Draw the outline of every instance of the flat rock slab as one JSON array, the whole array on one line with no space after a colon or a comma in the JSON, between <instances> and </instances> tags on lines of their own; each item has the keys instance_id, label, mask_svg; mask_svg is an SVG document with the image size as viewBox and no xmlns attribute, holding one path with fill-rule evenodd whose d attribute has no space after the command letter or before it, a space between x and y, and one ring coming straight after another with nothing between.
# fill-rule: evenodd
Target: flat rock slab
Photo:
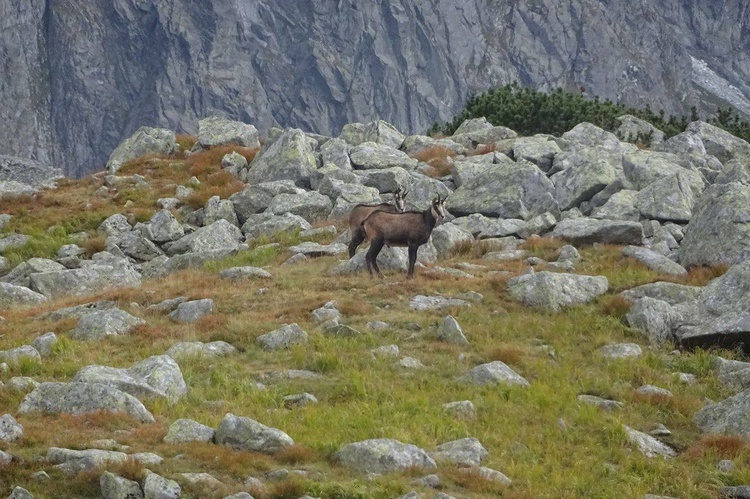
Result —
<instances>
[{"instance_id":1,"label":"flat rock slab","mask_svg":"<svg viewBox=\"0 0 750 499\"><path fill-rule=\"evenodd\" d=\"M623 428L626 432L631 443L635 444L643 455L649 458L659 457L668 458L675 457L677 454L675 450L651 436L633 429L623 424Z\"/></svg>"},{"instance_id":2,"label":"flat rock slab","mask_svg":"<svg viewBox=\"0 0 750 499\"><path fill-rule=\"evenodd\" d=\"M687 270L679 264L656 252L647 248L635 246L627 246L622 251L623 256L635 258L651 269L664 274L675 275L681 276L687 274Z\"/></svg>"},{"instance_id":3,"label":"flat rock slab","mask_svg":"<svg viewBox=\"0 0 750 499\"><path fill-rule=\"evenodd\" d=\"M403 471L412 468L436 468L436 463L424 450L416 446L391 439L373 439L344 445L334 456L335 460L345 467L360 473L387 473Z\"/></svg>"},{"instance_id":4,"label":"flat rock slab","mask_svg":"<svg viewBox=\"0 0 750 499\"><path fill-rule=\"evenodd\" d=\"M99 411L114 412L125 412L143 423L153 423L155 420L153 416L138 399L129 394L110 386L96 383L68 383L48 382L41 384L25 397L19 407L19 413L24 414L37 412L54 413L61 413L77 415Z\"/></svg>"},{"instance_id":5,"label":"flat rock slab","mask_svg":"<svg viewBox=\"0 0 750 499\"><path fill-rule=\"evenodd\" d=\"M111 335L122 335L129 334L134 329L139 326L147 324L145 320L136 317L120 309L112 308L113 309L95 310L82 315L76 327L71 334L73 339L85 341L88 340L99 340Z\"/></svg>"},{"instance_id":6,"label":"flat rock slab","mask_svg":"<svg viewBox=\"0 0 750 499\"><path fill-rule=\"evenodd\" d=\"M261 268L249 266L242 267L235 267L223 270L219 274L220 278L234 281L243 279L270 278L272 277L269 272Z\"/></svg>"},{"instance_id":7,"label":"flat rock slab","mask_svg":"<svg viewBox=\"0 0 750 499\"><path fill-rule=\"evenodd\" d=\"M508 281L508 292L512 298L528 306L548 308L556 311L565 307L587 303L608 291L608 281L606 277L600 276L584 276L573 274L556 273L544 271L536 273L518 276Z\"/></svg>"},{"instance_id":8,"label":"flat rock slab","mask_svg":"<svg viewBox=\"0 0 750 499\"><path fill-rule=\"evenodd\" d=\"M111 386L139 398L164 398L172 404L187 393L187 387L179 367L172 357L164 355L148 358L126 369L94 365L85 367L78 371L73 378L73 382L94 383Z\"/></svg>"},{"instance_id":9,"label":"flat rock slab","mask_svg":"<svg viewBox=\"0 0 750 499\"><path fill-rule=\"evenodd\" d=\"M435 310L447 307L471 307L471 304L467 301L461 299L439 296L431 296L417 295L412 298L409 305L412 309L420 311L431 310Z\"/></svg>"},{"instance_id":10,"label":"flat rock slab","mask_svg":"<svg viewBox=\"0 0 750 499\"><path fill-rule=\"evenodd\" d=\"M298 245L288 247L289 251L295 254L303 254L309 257L333 256L348 252L347 245L340 243L334 243L327 245L323 245L313 242L305 242Z\"/></svg>"},{"instance_id":11,"label":"flat rock slab","mask_svg":"<svg viewBox=\"0 0 750 499\"><path fill-rule=\"evenodd\" d=\"M217 444L229 446L236 449L272 454L290 446L294 445L294 441L284 432L274 428L270 428L249 418L236 416L228 412L222 420L215 434L215 440Z\"/></svg>"},{"instance_id":12,"label":"flat rock slab","mask_svg":"<svg viewBox=\"0 0 750 499\"><path fill-rule=\"evenodd\" d=\"M132 460L145 466L160 464L164 460L159 456L152 453L127 454L123 452L102 450L97 449L77 450L53 447L49 447L46 458L49 462L58 464L57 467L67 473L77 473L91 471L97 468L103 467L109 464L123 464L129 460Z\"/></svg>"},{"instance_id":13,"label":"flat rock slab","mask_svg":"<svg viewBox=\"0 0 750 499\"><path fill-rule=\"evenodd\" d=\"M638 222L631 221L603 220L591 218L570 218L561 221L556 225L552 233L552 237L558 237L577 245L598 243L615 244L641 245L643 237L642 225Z\"/></svg>"},{"instance_id":14,"label":"flat rock slab","mask_svg":"<svg viewBox=\"0 0 750 499\"><path fill-rule=\"evenodd\" d=\"M529 386L529 382L526 379L519 375L503 362L499 361L492 362L480 365L474 368L468 373L458 378L458 382L469 383L479 386L501 384L512 385Z\"/></svg>"},{"instance_id":15,"label":"flat rock slab","mask_svg":"<svg viewBox=\"0 0 750 499\"><path fill-rule=\"evenodd\" d=\"M239 351L229 343L222 341L209 342L211 343L195 342L180 342L173 345L164 354L177 360L188 357L196 356L215 357L221 357L237 353Z\"/></svg>"}]
</instances>

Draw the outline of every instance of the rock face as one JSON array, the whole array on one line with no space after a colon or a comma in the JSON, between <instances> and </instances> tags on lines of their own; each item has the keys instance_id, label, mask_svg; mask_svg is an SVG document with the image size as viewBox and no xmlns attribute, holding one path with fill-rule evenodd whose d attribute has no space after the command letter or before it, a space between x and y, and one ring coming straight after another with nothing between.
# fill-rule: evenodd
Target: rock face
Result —
<instances>
[{"instance_id":1,"label":"rock face","mask_svg":"<svg viewBox=\"0 0 750 499\"><path fill-rule=\"evenodd\" d=\"M667 9L662 3L639 0L634 4L591 7L581 0L565 5L549 0L515 3L470 1L459 8L429 0L403 0L389 4L319 3L304 13L293 3L231 1L171 3L96 0L77 10L39 0L4 2L0 17L10 20L0 36L0 53L10 54L4 71L15 76L0 88L1 152L63 166L67 175L79 176L101 167L118 144L145 124L196 134L199 118L215 115L251 123L263 131L273 125L294 126L327 134L337 133L345 123L382 117L403 131L423 132L435 120L448 120L462 108L470 94L501 82L521 80L545 88L584 86L592 95L682 114L694 104L728 102L748 114L750 70L743 60L750 14L740 1L715 10L713 1L682 2ZM289 67L308 68L303 79L289 80ZM580 61L582 46L588 60L600 61L596 70ZM547 33L547 43L538 43L538 33ZM229 61L253 61L239 67ZM570 68L561 78L560 68Z\"/></svg>"}]
</instances>

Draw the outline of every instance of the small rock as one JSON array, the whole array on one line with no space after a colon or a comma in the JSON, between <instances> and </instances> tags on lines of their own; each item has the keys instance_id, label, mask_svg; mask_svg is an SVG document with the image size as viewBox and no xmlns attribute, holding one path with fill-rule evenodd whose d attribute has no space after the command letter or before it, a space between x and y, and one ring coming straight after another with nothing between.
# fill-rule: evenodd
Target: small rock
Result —
<instances>
[{"instance_id":1,"label":"small rock","mask_svg":"<svg viewBox=\"0 0 750 499\"><path fill-rule=\"evenodd\" d=\"M257 338L257 342L264 348L268 350L272 350L287 349L294 345L301 344L306 344L308 340L308 335L295 323L281 327L281 328L270 332Z\"/></svg>"},{"instance_id":2,"label":"small rock","mask_svg":"<svg viewBox=\"0 0 750 499\"><path fill-rule=\"evenodd\" d=\"M290 408L297 408L318 403L318 399L313 395L309 393L300 393L302 394L291 395L287 396L283 399L285 407Z\"/></svg>"},{"instance_id":3,"label":"small rock","mask_svg":"<svg viewBox=\"0 0 750 499\"><path fill-rule=\"evenodd\" d=\"M445 317L442 323L438 328L437 335L438 339L466 347L469 343L464 335L458 321L451 315Z\"/></svg>"},{"instance_id":4,"label":"small rock","mask_svg":"<svg viewBox=\"0 0 750 499\"><path fill-rule=\"evenodd\" d=\"M625 343L623 344L614 344L601 347L598 351L603 357L613 359L620 359L630 357L640 357L642 354L641 346L633 343Z\"/></svg>"},{"instance_id":5,"label":"small rock","mask_svg":"<svg viewBox=\"0 0 750 499\"><path fill-rule=\"evenodd\" d=\"M201 299L180 303L174 311L168 315L173 321L181 323L193 323L205 316L213 313L214 303L212 299Z\"/></svg>"},{"instance_id":6,"label":"small rock","mask_svg":"<svg viewBox=\"0 0 750 499\"><path fill-rule=\"evenodd\" d=\"M476 411L472 402L468 400L460 401L450 402L442 405L443 409L458 419L463 419L467 420L474 419L476 415Z\"/></svg>"}]
</instances>

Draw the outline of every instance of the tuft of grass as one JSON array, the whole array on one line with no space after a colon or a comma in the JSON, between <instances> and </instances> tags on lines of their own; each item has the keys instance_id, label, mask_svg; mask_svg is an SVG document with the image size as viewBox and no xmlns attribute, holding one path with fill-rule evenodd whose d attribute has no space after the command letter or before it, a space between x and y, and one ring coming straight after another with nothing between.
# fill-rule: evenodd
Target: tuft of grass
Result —
<instances>
[{"instance_id":1,"label":"tuft of grass","mask_svg":"<svg viewBox=\"0 0 750 499\"><path fill-rule=\"evenodd\" d=\"M274 458L282 463L295 465L311 463L322 459L318 453L309 448L299 444L295 444L281 450L274 454Z\"/></svg>"},{"instance_id":2,"label":"tuft of grass","mask_svg":"<svg viewBox=\"0 0 750 499\"><path fill-rule=\"evenodd\" d=\"M175 138L177 143L182 151L190 151L198 141L198 137L193 135L187 134L176 134Z\"/></svg>"},{"instance_id":3,"label":"tuft of grass","mask_svg":"<svg viewBox=\"0 0 750 499\"><path fill-rule=\"evenodd\" d=\"M452 150L443 146L433 146L435 147L426 148L410 155L411 157L432 167L431 176L438 178L451 174L452 161L448 158L456 157L456 153Z\"/></svg>"},{"instance_id":4,"label":"tuft of grass","mask_svg":"<svg viewBox=\"0 0 750 499\"><path fill-rule=\"evenodd\" d=\"M708 266L693 267L689 269L688 273L689 274L676 281L681 283L696 286L704 286L712 280L722 276L726 273L729 267L725 264L721 263Z\"/></svg>"},{"instance_id":5,"label":"tuft of grass","mask_svg":"<svg viewBox=\"0 0 750 499\"><path fill-rule=\"evenodd\" d=\"M521 348L510 346L503 346L492 349L489 354L490 361L503 361L505 364L519 366L522 361L525 353Z\"/></svg>"},{"instance_id":6,"label":"tuft of grass","mask_svg":"<svg viewBox=\"0 0 750 499\"><path fill-rule=\"evenodd\" d=\"M748 447L748 443L744 438L736 436L712 434L704 436L685 451L686 456L693 459L708 457L719 459L735 459L742 455Z\"/></svg>"},{"instance_id":7,"label":"tuft of grass","mask_svg":"<svg viewBox=\"0 0 750 499\"><path fill-rule=\"evenodd\" d=\"M621 321L629 311L633 303L619 295L605 295L599 299L598 303L600 312L604 315L611 316Z\"/></svg>"},{"instance_id":8,"label":"tuft of grass","mask_svg":"<svg viewBox=\"0 0 750 499\"><path fill-rule=\"evenodd\" d=\"M93 254L104 251L106 248L106 238L102 236L95 237L91 237L86 240L83 245L84 255L86 258L90 258Z\"/></svg>"},{"instance_id":9,"label":"tuft of grass","mask_svg":"<svg viewBox=\"0 0 750 499\"><path fill-rule=\"evenodd\" d=\"M547 236L542 237L538 236L532 236L527 238L521 246L521 248L529 252L531 256L535 256L543 259L547 261L555 261L561 248L567 243L563 240Z\"/></svg>"}]
</instances>

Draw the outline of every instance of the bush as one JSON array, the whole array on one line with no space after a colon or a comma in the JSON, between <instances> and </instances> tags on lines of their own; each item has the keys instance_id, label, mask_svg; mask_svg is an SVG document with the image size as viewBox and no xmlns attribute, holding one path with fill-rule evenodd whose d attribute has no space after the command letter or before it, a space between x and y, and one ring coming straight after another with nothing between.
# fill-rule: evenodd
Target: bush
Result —
<instances>
[{"instance_id":1,"label":"bush","mask_svg":"<svg viewBox=\"0 0 750 499\"><path fill-rule=\"evenodd\" d=\"M690 116L671 116L667 119L663 110L656 113L648 107L638 109L596 97L591 99L581 94L565 91L559 88L550 93L544 93L512 83L501 87L491 89L470 98L465 109L450 122L433 124L428 133L452 135L465 119L484 117L495 126L506 126L525 136L541 133L560 135L582 122L588 122L611 132L620 126L617 117L627 114L633 115L650 123L663 132L667 138L684 131L689 122L699 119L697 110L693 108ZM724 109L718 108L715 116L709 118L708 122L726 130L738 137L750 141L750 123L743 121L737 112L730 108ZM647 145L651 138L647 135L632 138L637 142Z\"/></svg>"}]
</instances>

